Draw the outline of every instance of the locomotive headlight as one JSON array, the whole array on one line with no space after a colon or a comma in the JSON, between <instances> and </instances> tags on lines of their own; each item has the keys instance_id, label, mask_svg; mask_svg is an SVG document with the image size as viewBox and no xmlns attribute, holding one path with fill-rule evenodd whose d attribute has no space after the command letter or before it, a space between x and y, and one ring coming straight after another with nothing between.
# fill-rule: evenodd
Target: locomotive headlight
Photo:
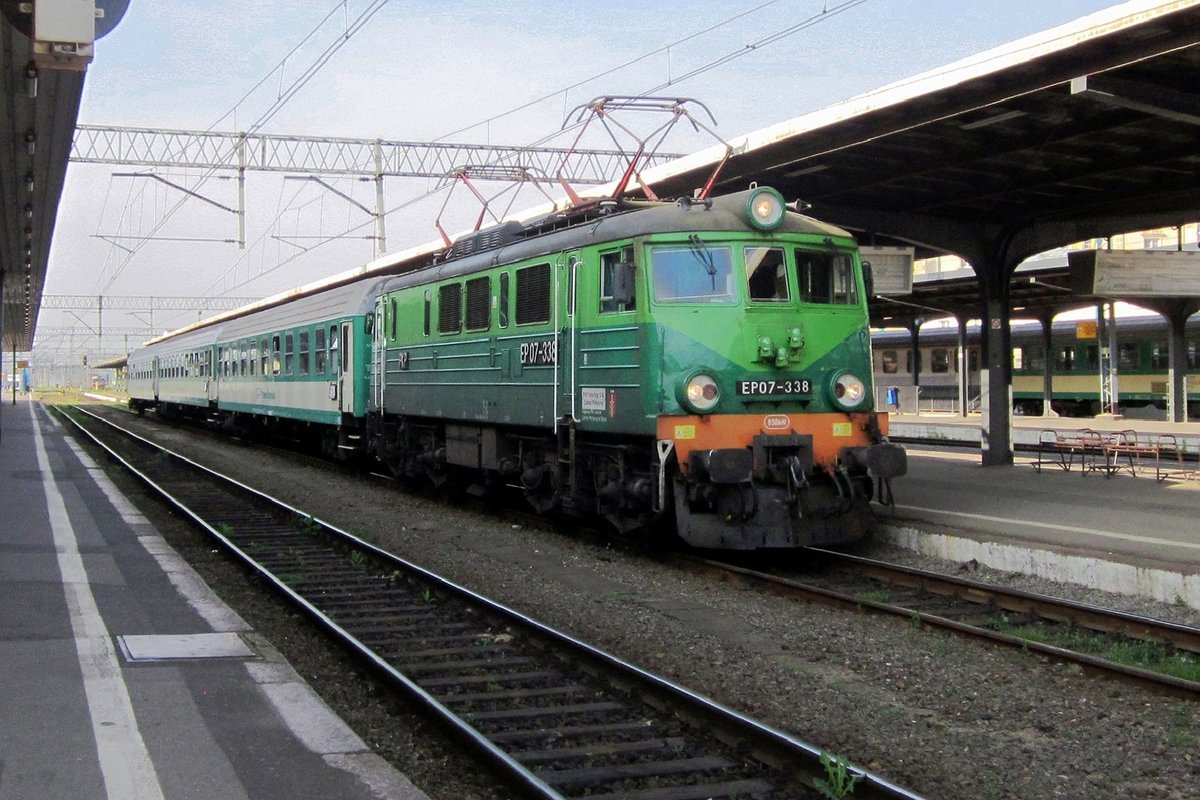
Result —
<instances>
[{"instance_id":1,"label":"locomotive headlight","mask_svg":"<svg viewBox=\"0 0 1200 800\"><path fill-rule=\"evenodd\" d=\"M777 229L784 220L786 208L784 200L778 191L769 187L761 187L751 192L748 197L746 209L746 215L749 222L758 229L767 231Z\"/></svg>"},{"instance_id":2,"label":"locomotive headlight","mask_svg":"<svg viewBox=\"0 0 1200 800\"><path fill-rule=\"evenodd\" d=\"M714 377L702 372L693 374L685 380L681 381L677 389L677 399L684 408L696 414L709 414L716 408L720 401L720 389Z\"/></svg>"},{"instance_id":3,"label":"locomotive headlight","mask_svg":"<svg viewBox=\"0 0 1200 800\"><path fill-rule=\"evenodd\" d=\"M845 410L852 410L858 407L866 397L866 386L860 378L851 373L843 373L836 378L831 387L831 394L835 404Z\"/></svg>"}]
</instances>

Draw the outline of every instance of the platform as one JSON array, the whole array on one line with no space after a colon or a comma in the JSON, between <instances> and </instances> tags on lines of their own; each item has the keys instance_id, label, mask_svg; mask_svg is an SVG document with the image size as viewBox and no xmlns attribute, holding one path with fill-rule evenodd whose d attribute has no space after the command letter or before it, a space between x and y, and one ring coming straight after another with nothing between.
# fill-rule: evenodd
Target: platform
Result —
<instances>
[{"instance_id":1,"label":"platform","mask_svg":"<svg viewBox=\"0 0 1200 800\"><path fill-rule=\"evenodd\" d=\"M425 800L426 796L367 747L309 688L293 669L210 591L39 404L20 398L14 406L6 397L0 412L0 669L5 684L0 708L0 800L39 798L102 798L132 800L312 798Z\"/></svg>"},{"instance_id":2,"label":"platform","mask_svg":"<svg viewBox=\"0 0 1200 800\"><path fill-rule=\"evenodd\" d=\"M883 512L885 536L901 546L962 562L975 561L996 568L1200 607L1200 472L1157 482L1152 467L1138 473L1064 470L1049 464L1035 470L1036 456L1018 448L1013 466L981 466L979 452L909 444L909 474L893 483L897 501L894 513ZM1169 431L1195 455L1200 438L1200 423L1176 424L1123 419L1037 418L1016 418L1014 441L1036 446L1040 430L1135 430L1143 435ZM979 419L904 415L892 418L891 434L978 443Z\"/></svg>"}]
</instances>

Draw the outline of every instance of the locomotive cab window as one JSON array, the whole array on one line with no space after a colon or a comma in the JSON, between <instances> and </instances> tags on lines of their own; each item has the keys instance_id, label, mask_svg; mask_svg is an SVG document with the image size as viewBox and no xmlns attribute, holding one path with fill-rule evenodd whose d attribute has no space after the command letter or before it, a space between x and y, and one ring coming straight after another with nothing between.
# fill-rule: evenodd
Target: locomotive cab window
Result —
<instances>
[{"instance_id":1,"label":"locomotive cab window","mask_svg":"<svg viewBox=\"0 0 1200 800\"><path fill-rule=\"evenodd\" d=\"M704 246L695 235L688 248L656 248L651 253L651 267L655 301L678 303L731 303L734 299L732 264L732 253L731 248Z\"/></svg>"},{"instance_id":2,"label":"locomotive cab window","mask_svg":"<svg viewBox=\"0 0 1200 800\"><path fill-rule=\"evenodd\" d=\"M803 303L853 305L858 303L852 259L848 253L806 250L797 248L795 252L796 270L800 299Z\"/></svg>"},{"instance_id":3,"label":"locomotive cab window","mask_svg":"<svg viewBox=\"0 0 1200 800\"><path fill-rule=\"evenodd\" d=\"M600 254L600 313L611 313L636 310L636 288L633 279L633 248L628 246L618 250Z\"/></svg>"},{"instance_id":4,"label":"locomotive cab window","mask_svg":"<svg viewBox=\"0 0 1200 800\"><path fill-rule=\"evenodd\" d=\"M785 302L790 299L784 257L784 252L781 248L767 247L746 247L744 253L746 275L749 299L753 302Z\"/></svg>"}]
</instances>

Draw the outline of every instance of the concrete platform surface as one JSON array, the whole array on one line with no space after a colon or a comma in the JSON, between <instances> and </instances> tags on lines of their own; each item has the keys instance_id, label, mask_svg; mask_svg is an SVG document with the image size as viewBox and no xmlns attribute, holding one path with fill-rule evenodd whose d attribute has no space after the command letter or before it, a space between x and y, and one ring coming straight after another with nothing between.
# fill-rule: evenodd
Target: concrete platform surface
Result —
<instances>
[{"instance_id":1,"label":"concrete platform surface","mask_svg":"<svg viewBox=\"0 0 1200 800\"><path fill-rule=\"evenodd\" d=\"M309 798L425 800L427 796L366 747L271 647L215 596L39 405L22 398L0 406L0 671L4 684L0 713L0 800L55 798L142 800Z\"/></svg>"}]
</instances>

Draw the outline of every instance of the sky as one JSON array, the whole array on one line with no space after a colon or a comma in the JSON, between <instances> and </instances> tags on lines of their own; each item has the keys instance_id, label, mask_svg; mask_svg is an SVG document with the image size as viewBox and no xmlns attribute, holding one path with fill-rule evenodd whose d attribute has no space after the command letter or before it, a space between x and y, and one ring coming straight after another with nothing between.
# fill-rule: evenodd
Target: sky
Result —
<instances>
[{"instance_id":1,"label":"sky","mask_svg":"<svg viewBox=\"0 0 1200 800\"><path fill-rule=\"evenodd\" d=\"M570 110L599 95L644 93L696 99L711 111L722 138L737 137L1117 4L1109 0L610 0L586 5L562 1L389 0L358 27L356 22L381 0L170 0L132 0L121 24L99 42L88 72L78 121L83 124L242 132L261 122L264 133L404 140L567 146L561 127ZM72 164L68 168L51 254L45 294L262 297L361 265L373 258L364 212L318 186L257 172L247 177L247 248L216 241L148 241L131 256L110 240L129 246L152 231L164 239L230 239L237 234L232 215L192 199L175 209L183 195L155 181L114 176L130 167ZM431 242L444 194L433 193L438 181L386 179L388 252ZM233 181L175 170L160 173L224 205L237 205ZM98 327L95 313L44 310L38 328ZM451 231L465 228L479 210L460 190L448 207L442 223ZM333 178L330 183L369 208L374 202L373 184ZM687 153L713 142L680 129L663 149ZM107 330L146 326L147 316L108 311L102 321ZM286 103L278 105L297 79L339 40L342 44ZM158 332L195 321L197 315L158 313L152 323ZM119 340L91 343L90 352L118 353ZM345 233L346 237L302 253L313 239ZM712 69L699 69L731 53L739 55ZM90 348L81 334L75 348Z\"/></svg>"}]
</instances>

